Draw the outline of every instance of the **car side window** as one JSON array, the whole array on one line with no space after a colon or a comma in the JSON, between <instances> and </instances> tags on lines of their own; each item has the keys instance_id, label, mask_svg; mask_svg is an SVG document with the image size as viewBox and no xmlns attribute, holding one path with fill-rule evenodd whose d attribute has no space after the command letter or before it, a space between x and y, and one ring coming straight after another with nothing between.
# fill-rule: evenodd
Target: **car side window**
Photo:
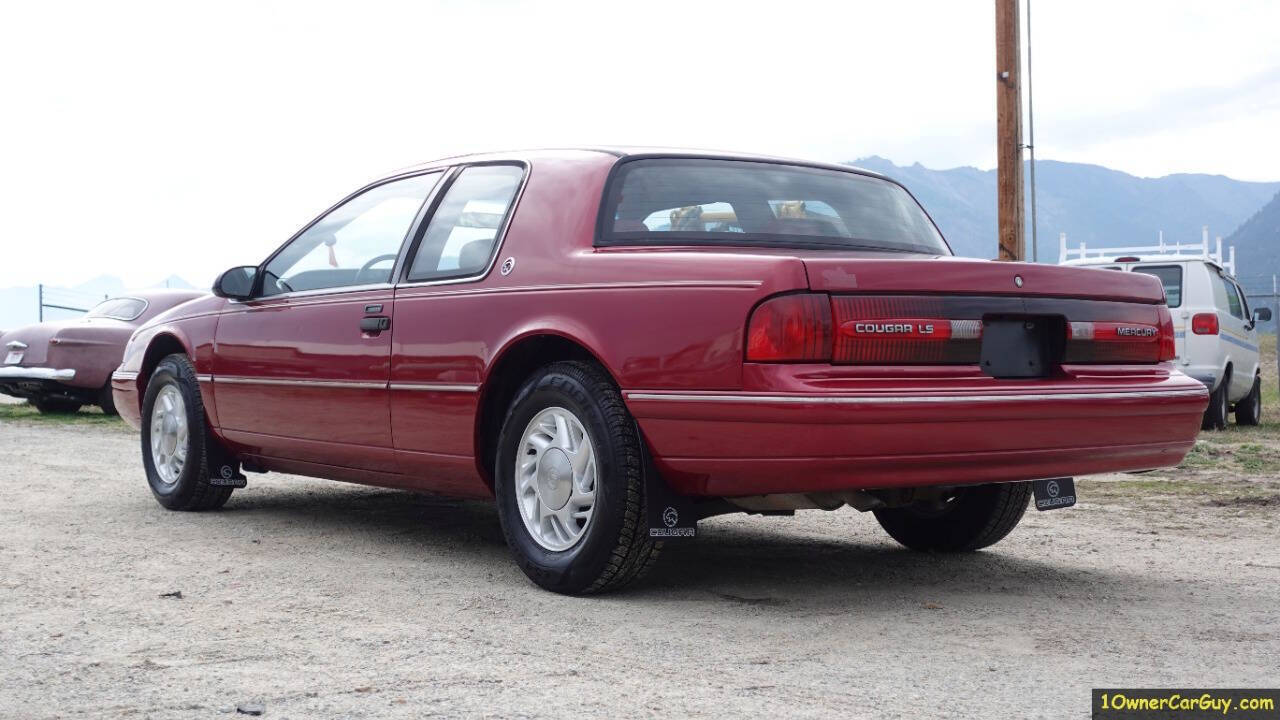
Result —
<instances>
[{"instance_id":1,"label":"car side window","mask_svg":"<svg viewBox=\"0 0 1280 720\"><path fill-rule=\"evenodd\" d=\"M262 295L267 296L290 292L375 284L389 282L391 272L405 238L424 201L443 173L439 171L383 183L349 200L320 219L280 251L265 267Z\"/></svg>"},{"instance_id":2,"label":"car side window","mask_svg":"<svg viewBox=\"0 0 1280 720\"><path fill-rule=\"evenodd\" d=\"M1248 303L1246 294L1236 281L1232 281L1231 284L1234 290L1238 294L1241 313L1240 318L1248 320L1252 318L1252 314Z\"/></svg>"},{"instance_id":3,"label":"car side window","mask_svg":"<svg viewBox=\"0 0 1280 720\"><path fill-rule=\"evenodd\" d=\"M524 174L524 168L513 165L484 165L464 168L449 186L427 226L413 258L407 278L411 282L463 277L483 273L489 266L501 231L505 224Z\"/></svg>"},{"instance_id":4,"label":"car side window","mask_svg":"<svg viewBox=\"0 0 1280 720\"><path fill-rule=\"evenodd\" d=\"M1236 318L1243 319L1244 315L1239 295L1233 283L1223 275L1219 273L1214 273L1215 289L1215 303L1219 309L1227 312Z\"/></svg>"},{"instance_id":5,"label":"car side window","mask_svg":"<svg viewBox=\"0 0 1280 720\"><path fill-rule=\"evenodd\" d=\"M1210 280L1215 306L1220 312L1230 312L1230 303L1227 284L1225 280L1214 267L1209 267Z\"/></svg>"}]
</instances>

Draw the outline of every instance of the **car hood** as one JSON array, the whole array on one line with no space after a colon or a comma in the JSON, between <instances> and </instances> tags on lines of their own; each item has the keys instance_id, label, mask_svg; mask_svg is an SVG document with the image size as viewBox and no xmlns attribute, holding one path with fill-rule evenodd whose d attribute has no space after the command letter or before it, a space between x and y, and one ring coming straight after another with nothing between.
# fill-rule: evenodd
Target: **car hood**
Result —
<instances>
[{"instance_id":1,"label":"car hood","mask_svg":"<svg viewBox=\"0 0 1280 720\"><path fill-rule=\"evenodd\" d=\"M149 328L184 318L196 316L221 310L227 303L226 299L209 294L205 294L184 302L156 315L143 324L140 329Z\"/></svg>"}]
</instances>

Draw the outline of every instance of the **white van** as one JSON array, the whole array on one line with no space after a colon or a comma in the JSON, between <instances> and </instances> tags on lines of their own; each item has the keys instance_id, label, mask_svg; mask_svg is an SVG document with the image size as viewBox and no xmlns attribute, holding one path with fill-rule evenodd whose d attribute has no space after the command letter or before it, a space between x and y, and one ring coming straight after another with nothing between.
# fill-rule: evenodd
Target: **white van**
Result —
<instances>
[{"instance_id":1,"label":"white van","mask_svg":"<svg viewBox=\"0 0 1280 720\"><path fill-rule=\"evenodd\" d=\"M1216 253L1211 253L1206 230L1202 243L1165 245L1105 249L1067 248L1065 236L1060 236L1060 264L1145 273L1158 277L1164 286L1167 302L1174 320L1177 362L1183 372L1203 382L1211 392L1210 402L1204 416L1202 429L1223 429L1232 410L1239 425L1257 425L1261 415L1261 389L1257 322L1271 320L1270 308L1251 309L1243 292L1234 278L1234 247L1230 252L1230 259L1223 262L1220 237Z\"/></svg>"}]
</instances>

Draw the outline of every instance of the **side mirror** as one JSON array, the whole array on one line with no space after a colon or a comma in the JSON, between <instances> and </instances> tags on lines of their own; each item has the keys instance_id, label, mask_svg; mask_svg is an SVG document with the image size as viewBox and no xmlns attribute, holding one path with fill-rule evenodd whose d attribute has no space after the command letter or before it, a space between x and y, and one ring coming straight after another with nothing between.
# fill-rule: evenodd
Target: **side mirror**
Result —
<instances>
[{"instance_id":1,"label":"side mirror","mask_svg":"<svg viewBox=\"0 0 1280 720\"><path fill-rule=\"evenodd\" d=\"M1268 322L1272 320L1272 312L1270 308L1262 307L1254 310L1253 318L1255 322L1261 321L1264 322Z\"/></svg>"},{"instance_id":2,"label":"side mirror","mask_svg":"<svg viewBox=\"0 0 1280 720\"><path fill-rule=\"evenodd\" d=\"M240 266L225 271L215 280L212 291L215 296L238 300L244 300L252 298L258 270L257 266Z\"/></svg>"}]
</instances>

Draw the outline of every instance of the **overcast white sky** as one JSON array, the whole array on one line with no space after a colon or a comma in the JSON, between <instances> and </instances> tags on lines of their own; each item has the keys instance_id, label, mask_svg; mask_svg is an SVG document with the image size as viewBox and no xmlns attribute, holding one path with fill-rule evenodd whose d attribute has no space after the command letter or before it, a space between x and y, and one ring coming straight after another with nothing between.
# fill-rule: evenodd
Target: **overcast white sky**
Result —
<instances>
[{"instance_id":1,"label":"overcast white sky","mask_svg":"<svg viewBox=\"0 0 1280 720\"><path fill-rule=\"evenodd\" d=\"M517 147L619 143L725 148L844 162L869 153L936 168L994 165L994 13L992 0L882 2L659 2L531 3L475 1L426 3L13 3L0 10L0 286L79 282L106 272L143 286L174 272L201 286L230 265L257 262L323 208L378 173L447 154ZM1200 171L1256 180L1280 180L1280 2L1032 0L1037 157L1102 164L1141 176Z\"/></svg>"}]
</instances>

